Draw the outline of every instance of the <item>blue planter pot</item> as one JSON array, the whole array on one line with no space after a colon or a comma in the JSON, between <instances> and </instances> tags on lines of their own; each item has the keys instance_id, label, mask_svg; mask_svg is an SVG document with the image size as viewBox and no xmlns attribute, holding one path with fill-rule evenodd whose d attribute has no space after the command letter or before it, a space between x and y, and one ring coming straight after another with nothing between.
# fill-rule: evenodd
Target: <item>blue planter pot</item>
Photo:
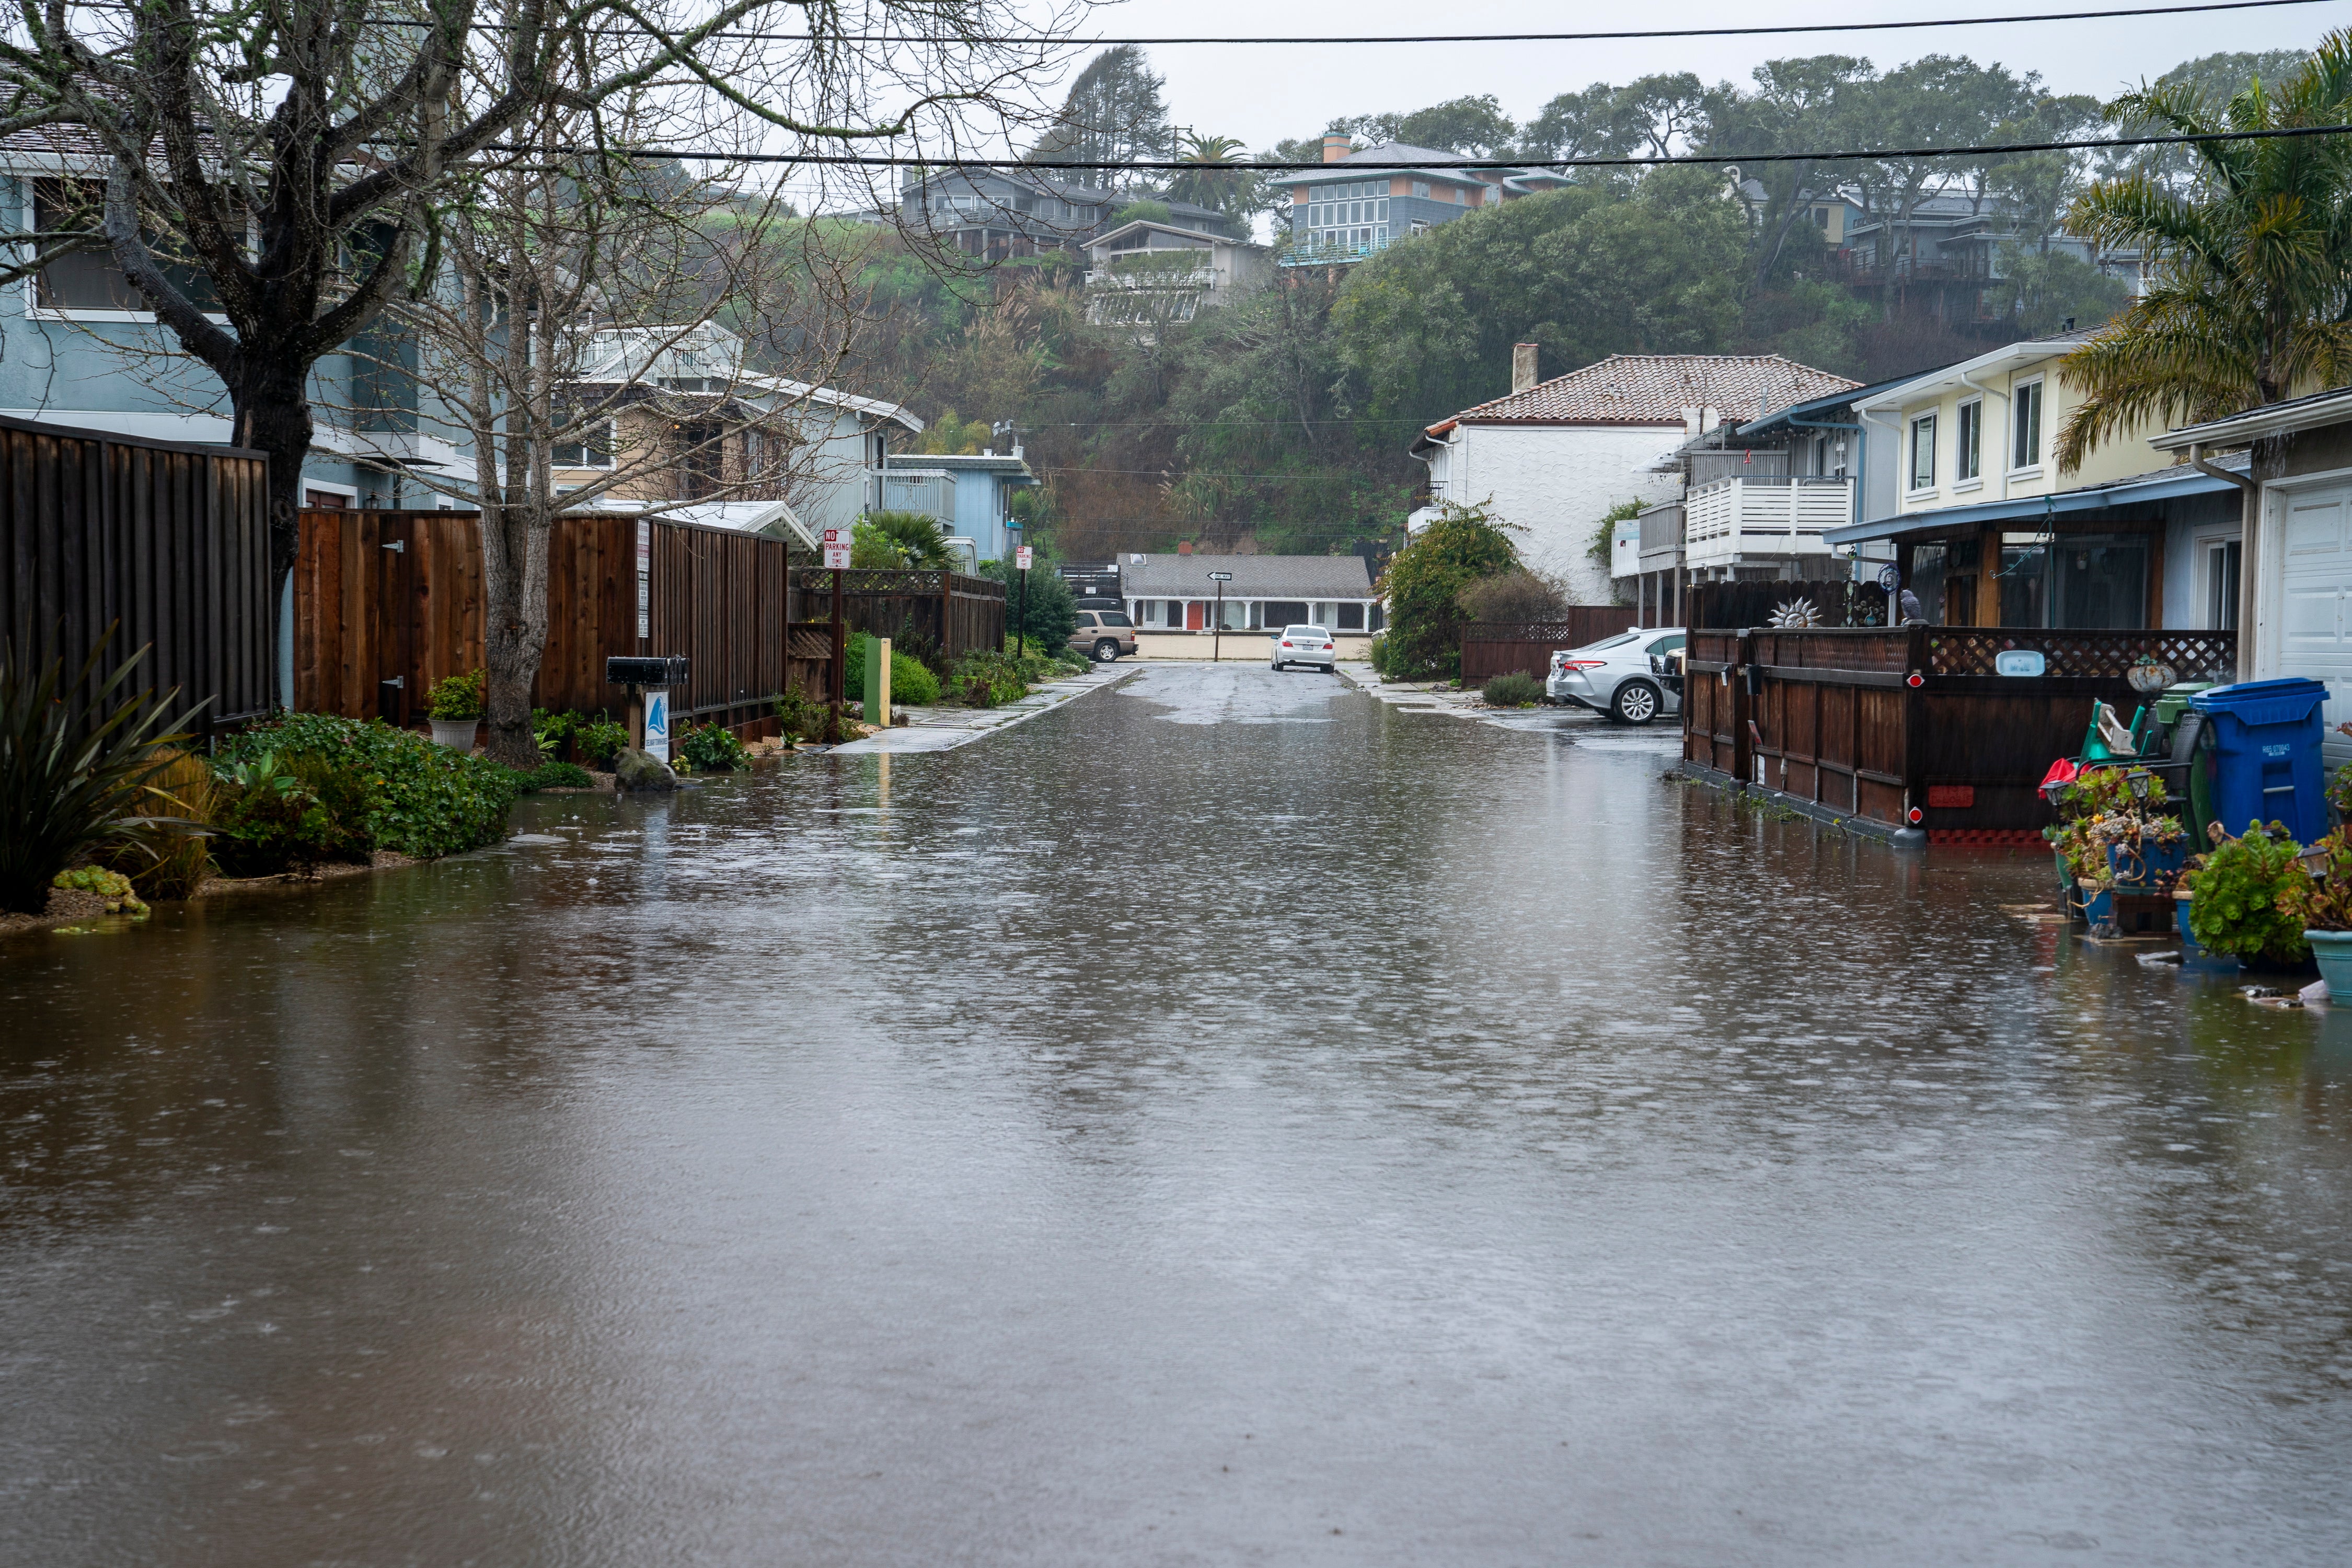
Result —
<instances>
[{"instance_id":1,"label":"blue planter pot","mask_svg":"<svg viewBox=\"0 0 2352 1568\"><path fill-rule=\"evenodd\" d=\"M2312 948L2331 1002L2344 1003L2352 1002L2352 931L2306 931L2303 933Z\"/></svg>"},{"instance_id":2,"label":"blue planter pot","mask_svg":"<svg viewBox=\"0 0 2352 1568\"><path fill-rule=\"evenodd\" d=\"M2108 851L2109 865L2114 868L2118 885L2128 891L2151 890L2178 873L2187 859L2189 845L2186 836L2167 845L2147 844L2137 852L2122 847L2111 847Z\"/></svg>"},{"instance_id":3,"label":"blue planter pot","mask_svg":"<svg viewBox=\"0 0 2352 1568\"><path fill-rule=\"evenodd\" d=\"M2113 901L2111 890L2104 889L2095 891L2077 882L2070 905L2080 910L2081 918L2090 926L2096 927L2113 921Z\"/></svg>"}]
</instances>

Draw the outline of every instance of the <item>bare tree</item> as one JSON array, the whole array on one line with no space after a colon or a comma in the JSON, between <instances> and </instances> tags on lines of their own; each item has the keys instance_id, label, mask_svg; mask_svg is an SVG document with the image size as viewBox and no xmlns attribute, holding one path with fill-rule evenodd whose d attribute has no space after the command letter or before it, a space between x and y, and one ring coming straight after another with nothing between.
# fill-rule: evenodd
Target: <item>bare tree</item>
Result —
<instances>
[{"instance_id":1,"label":"bare tree","mask_svg":"<svg viewBox=\"0 0 2352 1568\"><path fill-rule=\"evenodd\" d=\"M437 213L455 184L548 106L580 111L643 89L724 104L767 125L772 141L792 155L966 142L992 121L1024 120L1023 81L1057 58L1054 16L1018 22L1005 0L863 0L824 5L771 0L52 0L20 6L0 47L0 135L52 129L59 148L104 185L102 224L15 234L20 277L70 249L106 247L147 307L226 387L237 439L271 456L271 561L278 586L292 570L300 470L315 433L307 387L315 363L352 339L394 295L436 270Z\"/></svg>"}]
</instances>

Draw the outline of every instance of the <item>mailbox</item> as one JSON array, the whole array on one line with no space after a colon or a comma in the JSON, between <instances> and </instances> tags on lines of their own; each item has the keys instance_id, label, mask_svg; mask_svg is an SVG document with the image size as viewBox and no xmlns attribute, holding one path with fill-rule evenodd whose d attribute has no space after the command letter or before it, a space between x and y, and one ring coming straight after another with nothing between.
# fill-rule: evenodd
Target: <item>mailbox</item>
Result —
<instances>
[{"instance_id":1,"label":"mailbox","mask_svg":"<svg viewBox=\"0 0 2352 1568\"><path fill-rule=\"evenodd\" d=\"M607 682L611 684L655 687L684 686L688 679L689 659L685 656L650 657L608 657L605 666Z\"/></svg>"}]
</instances>

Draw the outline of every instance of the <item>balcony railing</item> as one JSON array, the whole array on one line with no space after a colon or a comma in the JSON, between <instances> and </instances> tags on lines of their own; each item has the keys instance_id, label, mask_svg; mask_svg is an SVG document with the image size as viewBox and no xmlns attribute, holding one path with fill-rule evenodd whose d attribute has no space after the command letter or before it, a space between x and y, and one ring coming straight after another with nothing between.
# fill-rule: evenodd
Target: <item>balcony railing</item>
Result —
<instances>
[{"instance_id":1,"label":"balcony railing","mask_svg":"<svg viewBox=\"0 0 2352 1568\"><path fill-rule=\"evenodd\" d=\"M1361 243L1336 244L1297 243L1283 247L1276 254L1275 262L1280 266L1307 266L1342 264L1362 259L1384 250L1400 239L1382 239Z\"/></svg>"},{"instance_id":2,"label":"balcony railing","mask_svg":"<svg viewBox=\"0 0 2352 1568\"><path fill-rule=\"evenodd\" d=\"M1219 269L1210 265L1188 271L1161 270L1151 268L1121 269L1116 263L1111 268L1088 269L1084 276L1087 289L1118 289L1138 291L1160 291L1182 289L1210 289L1218 286Z\"/></svg>"},{"instance_id":3,"label":"balcony railing","mask_svg":"<svg viewBox=\"0 0 2352 1568\"><path fill-rule=\"evenodd\" d=\"M1730 564L1743 556L1783 557L1828 554L1822 533L1853 521L1853 481L1844 478L1767 477L1723 479L1691 490L1685 498L1685 563L1692 567Z\"/></svg>"}]
</instances>

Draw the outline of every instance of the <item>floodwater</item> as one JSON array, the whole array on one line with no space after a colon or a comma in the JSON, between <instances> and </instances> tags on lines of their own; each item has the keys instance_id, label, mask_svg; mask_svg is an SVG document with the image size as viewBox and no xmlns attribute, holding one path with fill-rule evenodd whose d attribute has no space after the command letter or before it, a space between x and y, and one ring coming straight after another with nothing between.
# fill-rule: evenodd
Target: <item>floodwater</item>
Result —
<instances>
[{"instance_id":1,"label":"floodwater","mask_svg":"<svg viewBox=\"0 0 2352 1568\"><path fill-rule=\"evenodd\" d=\"M1661 780L1671 741L1576 720L1533 733L1383 708L1322 675L1167 667L957 752L915 758L807 757L669 801L541 798L512 845L413 871L0 946L0 1552L6 1564L2336 1564L2352 1559L2352 1011L2282 1013L2002 913L2046 892L2042 856L1898 854Z\"/></svg>"}]
</instances>

